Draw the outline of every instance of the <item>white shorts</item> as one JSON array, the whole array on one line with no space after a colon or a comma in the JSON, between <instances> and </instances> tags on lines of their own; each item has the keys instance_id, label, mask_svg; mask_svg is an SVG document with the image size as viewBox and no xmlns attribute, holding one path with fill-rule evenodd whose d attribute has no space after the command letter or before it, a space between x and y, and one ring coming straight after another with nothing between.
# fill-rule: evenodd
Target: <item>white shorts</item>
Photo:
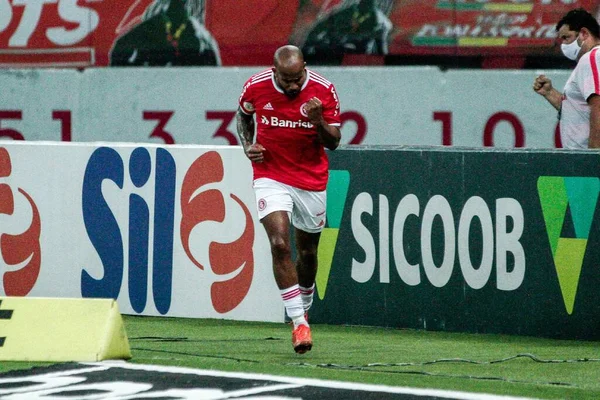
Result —
<instances>
[{"instance_id":1,"label":"white shorts","mask_svg":"<svg viewBox=\"0 0 600 400\"><path fill-rule=\"evenodd\" d=\"M326 191L309 191L296 188L276 181L268 178L260 178L253 181L253 185L256 199L258 214L261 220L266 216L275 211L286 211L291 218L293 226L303 231L311 233L316 233L321 232L325 225L326 219Z\"/></svg>"}]
</instances>

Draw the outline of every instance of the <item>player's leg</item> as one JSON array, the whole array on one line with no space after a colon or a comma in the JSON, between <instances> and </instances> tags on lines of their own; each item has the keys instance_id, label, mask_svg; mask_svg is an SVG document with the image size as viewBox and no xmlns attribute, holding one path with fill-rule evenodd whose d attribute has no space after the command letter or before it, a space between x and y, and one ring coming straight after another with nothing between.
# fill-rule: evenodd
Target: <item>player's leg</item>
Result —
<instances>
[{"instance_id":1,"label":"player's leg","mask_svg":"<svg viewBox=\"0 0 600 400\"><path fill-rule=\"evenodd\" d=\"M326 215L326 192L322 191L318 192L295 189L293 192L294 208L292 214L292 220L295 230L295 238L297 254L296 265L297 274L305 311L308 311L312 304L315 285L315 279L318 267L318 248L321 231L325 225Z\"/></svg>"},{"instance_id":2,"label":"player's leg","mask_svg":"<svg viewBox=\"0 0 600 400\"><path fill-rule=\"evenodd\" d=\"M266 231L269 240L273 264L273 269L275 280L280 290L288 288L298 283L298 278L291 254L290 229L290 225L288 213L284 211L273 211L260 220Z\"/></svg>"},{"instance_id":3,"label":"player's leg","mask_svg":"<svg viewBox=\"0 0 600 400\"><path fill-rule=\"evenodd\" d=\"M317 259L318 245L321 231L325 224L326 195L325 191L319 192L305 191L292 188L291 190L294 206L292 213L297 253L296 269L299 282L299 289L305 291L301 294L304 312L310 308L314 291L314 284L318 266ZM296 352L305 352L311 349L313 344L311 331L308 323L292 333Z\"/></svg>"},{"instance_id":4,"label":"player's leg","mask_svg":"<svg viewBox=\"0 0 600 400\"><path fill-rule=\"evenodd\" d=\"M317 255L320 236L320 232L312 233L295 228L295 238L297 255L296 264L296 271L297 271L299 287L305 312L306 314L312 305L315 286L315 280L318 267L318 259Z\"/></svg>"},{"instance_id":5,"label":"player's leg","mask_svg":"<svg viewBox=\"0 0 600 400\"><path fill-rule=\"evenodd\" d=\"M304 306L298 282L298 277L295 266L291 257L290 234L290 223L288 213L284 211L274 211L264 217L261 221L266 230L270 243L273 262L273 269L276 282L280 290L280 292L287 314L293 323L292 342L293 347L296 352L302 354L308 351L312 348L312 341L310 329L305 318Z\"/></svg>"},{"instance_id":6,"label":"player's leg","mask_svg":"<svg viewBox=\"0 0 600 400\"><path fill-rule=\"evenodd\" d=\"M295 328L301 325L307 325L304 316L304 309L298 283L296 268L292 260L290 232L290 216L292 208L292 199L286 187L277 182L265 178L254 181L254 186L257 202L258 215L266 231L269 240L272 258L274 276L282 297L287 314L293 322Z\"/></svg>"}]
</instances>

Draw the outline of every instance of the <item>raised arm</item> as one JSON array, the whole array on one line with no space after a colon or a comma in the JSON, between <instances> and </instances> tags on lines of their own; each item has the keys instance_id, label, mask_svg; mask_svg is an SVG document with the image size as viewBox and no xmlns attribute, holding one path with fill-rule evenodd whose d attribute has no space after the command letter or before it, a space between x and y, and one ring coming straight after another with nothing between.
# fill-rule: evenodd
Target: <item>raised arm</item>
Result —
<instances>
[{"instance_id":1,"label":"raised arm","mask_svg":"<svg viewBox=\"0 0 600 400\"><path fill-rule=\"evenodd\" d=\"M555 109L560 111L562 102L562 94L552 87L552 83L550 79L544 75L540 75L534 80L533 89L534 91L544 97Z\"/></svg>"},{"instance_id":2,"label":"raised arm","mask_svg":"<svg viewBox=\"0 0 600 400\"><path fill-rule=\"evenodd\" d=\"M331 125L326 122L323 116L322 102L316 97L314 97L306 103L306 111L309 119L316 129L320 140L327 149L331 150L335 150L339 145L341 137L340 129L336 126Z\"/></svg>"}]
</instances>

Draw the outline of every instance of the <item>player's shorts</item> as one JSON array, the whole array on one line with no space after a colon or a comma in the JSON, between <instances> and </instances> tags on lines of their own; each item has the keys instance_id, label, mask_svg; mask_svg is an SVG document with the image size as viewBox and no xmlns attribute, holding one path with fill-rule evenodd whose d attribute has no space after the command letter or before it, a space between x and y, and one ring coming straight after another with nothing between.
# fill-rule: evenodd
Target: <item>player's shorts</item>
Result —
<instances>
[{"instance_id":1,"label":"player's shorts","mask_svg":"<svg viewBox=\"0 0 600 400\"><path fill-rule=\"evenodd\" d=\"M292 225L298 229L311 233L316 233L321 232L325 225L326 217L326 191L309 191L296 188L276 181L268 178L257 178L253 183L256 199L258 214L261 220L269 214L275 211L286 211L291 218Z\"/></svg>"}]
</instances>

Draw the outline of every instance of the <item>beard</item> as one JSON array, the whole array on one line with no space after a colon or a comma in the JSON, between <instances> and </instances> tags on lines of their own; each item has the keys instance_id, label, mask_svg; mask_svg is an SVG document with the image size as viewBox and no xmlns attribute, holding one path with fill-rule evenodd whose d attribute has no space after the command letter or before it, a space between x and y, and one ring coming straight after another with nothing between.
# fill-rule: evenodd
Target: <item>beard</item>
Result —
<instances>
[{"instance_id":1,"label":"beard","mask_svg":"<svg viewBox=\"0 0 600 400\"><path fill-rule=\"evenodd\" d=\"M299 90L294 90L290 91L284 90L284 94L289 98L292 99L298 96L300 92Z\"/></svg>"}]
</instances>

